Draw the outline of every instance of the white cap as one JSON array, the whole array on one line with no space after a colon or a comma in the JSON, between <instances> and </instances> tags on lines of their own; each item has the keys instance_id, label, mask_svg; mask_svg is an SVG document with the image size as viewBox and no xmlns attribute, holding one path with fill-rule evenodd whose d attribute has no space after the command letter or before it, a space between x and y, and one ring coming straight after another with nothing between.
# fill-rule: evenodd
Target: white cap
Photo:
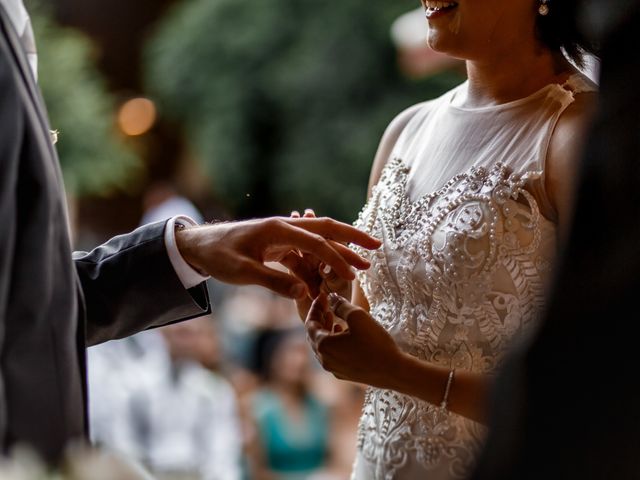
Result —
<instances>
[{"instance_id":1,"label":"white cap","mask_svg":"<svg viewBox=\"0 0 640 480\"><path fill-rule=\"evenodd\" d=\"M421 47L426 45L427 29L427 23L425 17L423 8L419 7L402 15L394 21L391 27L391 39L398 48L414 48Z\"/></svg>"}]
</instances>

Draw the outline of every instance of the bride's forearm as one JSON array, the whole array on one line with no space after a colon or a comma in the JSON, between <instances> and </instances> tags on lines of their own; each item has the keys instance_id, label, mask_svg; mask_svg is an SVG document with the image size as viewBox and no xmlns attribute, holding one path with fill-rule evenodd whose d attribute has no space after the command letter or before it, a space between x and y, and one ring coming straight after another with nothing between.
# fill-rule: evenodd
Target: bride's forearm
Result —
<instances>
[{"instance_id":1,"label":"bride's forearm","mask_svg":"<svg viewBox=\"0 0 640 480\"><path fill-rule=\"evenodd\" d=\"M309 341L312 345L322 366L338 378L386 389L390 389L416 397L437 406L442 403L450 376L450 370L415 358L402 351L389 332L364 309L336 295L328 298L320 296L314 302L309 311L305 325ZM479 422L485 422L487 397L490 381L488 376L458 370L455 374L448 390L447 409ZM330 312L348 324L348 331L334 336L326 328L326 315Z\"/></svg>"},{"instance_id":2,"label":"bride's forearm","mask_svg":"<svg viewBox=\"0 0 640 480\"><path fill-rule=\"evenodd\" d=\"M400 357L398 364L393 366L387 376L389 384L384 388L389 388L404 394L410 395L438 406L442 403L450 373L449 369L437 366L404 353ZM481 423L486 423L487 411L487 399L491 381L487 375L461 370L456 370L450 386L447 402L447 409L460 415Z\"/></svg>"}]
</instances>

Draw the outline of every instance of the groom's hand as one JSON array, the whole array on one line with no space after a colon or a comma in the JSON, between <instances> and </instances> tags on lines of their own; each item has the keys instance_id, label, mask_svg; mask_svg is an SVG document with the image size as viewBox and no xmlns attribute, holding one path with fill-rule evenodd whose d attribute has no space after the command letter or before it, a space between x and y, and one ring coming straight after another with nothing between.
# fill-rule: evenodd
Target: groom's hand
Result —
<instances>
[{"instance_id":1,"label":"groom's hand","mask_svg":"<svg viewBox=\"0 0 640 480\"><path fill-rule=\"evenodd\" d=\"M327 218L298 218L274 217L264 219L208 225L179 230L176 234L176 243L183 258L195 268L222 282L238 285L254 284L263 286L286 297L300 298L308 294L304 281L292 275L267 267L264 262L281 262L292 250L311 254L333 269L336 274L351 281L355 276L352 268L367 269L370 263L342 244L354 243L368 249L380 248L380 241L349 225Z\"/></svg>"}]
</instances>

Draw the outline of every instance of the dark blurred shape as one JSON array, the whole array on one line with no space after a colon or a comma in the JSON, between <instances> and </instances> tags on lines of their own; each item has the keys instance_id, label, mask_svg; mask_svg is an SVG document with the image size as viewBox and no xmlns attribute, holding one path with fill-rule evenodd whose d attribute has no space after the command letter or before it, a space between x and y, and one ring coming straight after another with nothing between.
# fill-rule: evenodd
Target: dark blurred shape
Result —
<instances>
[{"instance_id":1,"label":"dark blurred shape","mask_svg":"<svg viewBox=\"0 0 640 480\"><path fill-rule=\"evenodd\" d=\"M633 15L634 10L638 9L636 0L612 0L611 2L600 0L582 0L584 8L582 10L582 21L583 29L594 41L597 45L607 41L607 37L616 35L616 31L621 32L625 24L629 21L628 17Z\"/></svg>"},{"instance_id":2,"label":"dark blurred shape","mask_svg":"<svg viewBox=\"0 0 640 480\"><path fill-rule=\"evenodd\" d=\"M640 1L590 0L585 5L590 33L598 38L602 46L602 62L600 106L584 152L582 179L579 187L573 228L567 244L545 321L531 344L519 346L505 363L495 390L491 434L473 480L532 479L640 479L640 388L637 371L638 336L636 332L638 294L640 287L640 91L640 61L637 50L637 37L640 30Z\"/></svg>"}]
</instances>

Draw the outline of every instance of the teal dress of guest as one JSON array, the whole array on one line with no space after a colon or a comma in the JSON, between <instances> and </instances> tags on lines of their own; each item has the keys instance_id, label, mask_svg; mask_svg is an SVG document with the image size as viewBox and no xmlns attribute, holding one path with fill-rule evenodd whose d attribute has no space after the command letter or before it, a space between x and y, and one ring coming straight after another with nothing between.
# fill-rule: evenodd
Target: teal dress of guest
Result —
<instances>
[{"instance_id":1,"label":"teal dress of guest","mask_svg":"<svg viewBox=\"0 0 640 480\"><path fill-rule=\"evenodd\" d=\"M327 408L309 395L304 395L302 413L300 419L294 419L286 410L280 399L272 392L265 390L257 395L254 401L254 412L267 466L271 471L282 479L291 480L305 480L309 474L323 467L327 459L329 418Z\"/></svg>"}]
</instances>

